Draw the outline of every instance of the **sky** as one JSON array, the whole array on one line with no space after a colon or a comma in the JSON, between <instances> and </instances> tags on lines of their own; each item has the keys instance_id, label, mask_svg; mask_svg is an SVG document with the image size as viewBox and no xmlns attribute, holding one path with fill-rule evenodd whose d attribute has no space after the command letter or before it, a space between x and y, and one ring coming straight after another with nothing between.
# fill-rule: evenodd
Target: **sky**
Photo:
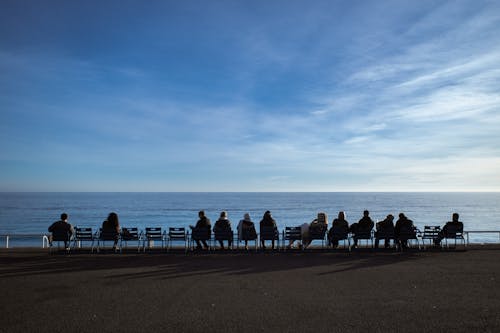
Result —
<instances>
[{"instance_id":1,"label":"sky","mask_svg":"<svg viewBox=\"0 0 500 333\"><path fill-rule=\"evenodd\" d=\"M0 5L0 191L331 191L500 191L500 1L325 0L129 1L1 0Z\"/></svg>"}]
</instances>

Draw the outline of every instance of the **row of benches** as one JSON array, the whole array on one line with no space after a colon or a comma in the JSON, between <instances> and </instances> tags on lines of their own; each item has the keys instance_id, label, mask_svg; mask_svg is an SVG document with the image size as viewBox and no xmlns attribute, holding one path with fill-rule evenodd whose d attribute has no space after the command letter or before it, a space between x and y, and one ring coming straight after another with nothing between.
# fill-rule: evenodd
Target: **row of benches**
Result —
<instances>
[{"instance_id":1,"label":"row of benches","mask_svg":"<svg viewBox=\"0 0 500 333\"><path fill-rule=\"evenodd\" d=\"M232 231L217 231L213 233L203 230L194 229L188 230L182 227L171 227L164 231L161 227L147 227L143 231L136 228L122 227L120 234L105 232L101 229L94 233L91 228L76 227L73 235L56 233L52 235L51 250L56 242L59 249L61 241L70 245L65 250L78 249L86 242L90 243L90 250L99 252L101 248L105 248L105 243L119 241L119 251L128 246L128 242L136 242L138 252L153 248L155 242L161 243L161 249L171 250L173 242L183 242L185 252L192 248L195 240L206 240L213 250L216 241L230 241L233 245L236 237L238 248L241 241L253 241L257 251L260 241L277 241L277 249L286 250L291 242L303 240L300 227L285 227L281 234L277 229L263 227L258 235L253 229L243 229L240 237L234 235ZM327 229L317 230L310 229L308 240L312 241L316 240L321 242L322 249L333 240L342 241L344 249L351 250L353 242L366 241L365 247L374 247L374 241L387 239L392 242L394 247L398 249L402 240L421 249L421 245L426 249L426 240L431 246L441 230L439 226L425 226L423 232L415 228L408 230L402 230L397 238L393 231L384 232L370 230L353 233L348 230L333 230L328 240ZM444 246L449 247L448 240L454 240L455 248L458 240L465 248L465 241L462 230L449 230L444 236Z\"/></svg>"}]
</instances>

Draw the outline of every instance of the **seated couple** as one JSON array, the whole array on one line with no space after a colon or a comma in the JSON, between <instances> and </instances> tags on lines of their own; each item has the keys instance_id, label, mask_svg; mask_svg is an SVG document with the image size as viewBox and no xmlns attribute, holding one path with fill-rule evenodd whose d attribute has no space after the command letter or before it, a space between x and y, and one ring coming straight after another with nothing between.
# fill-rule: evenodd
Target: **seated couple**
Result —
<instances>
[{"instance_id":1,"label":"seated couple","mask_svg":"<svg viewBox=\"0 0 500 333\"><path fill-rule=\"evenodd\" d=\"M363 236L371 238L371 232L374 226L374 222L369 215L369 211L365 210L363 213L363 217L356 223L353 223L350 227L347 220L345 212L340 211L337 218L332 222L332 228L329 230L328 235L329 244L334 248L338 247L339 240L344 240L348 238L350 232L353 234L353 247L357 246L358 238Z\"/></svg>"}]
</instances>

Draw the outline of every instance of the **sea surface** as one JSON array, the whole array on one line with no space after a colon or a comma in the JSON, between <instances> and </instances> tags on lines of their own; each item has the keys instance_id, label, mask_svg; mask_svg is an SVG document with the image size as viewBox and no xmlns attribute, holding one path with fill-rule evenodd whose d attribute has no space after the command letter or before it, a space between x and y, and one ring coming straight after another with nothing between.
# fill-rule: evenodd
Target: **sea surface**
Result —
<instances>
[{"instance_id":1,"label":"sea surface","mask_svg":"<svg viewBox=\"0 0 500 333\"><path fill-rule=\"evenodd\" d=\"M280 230L286 226L295 226L313 220L318 212L327 212L330 223L340 210L346 212L348 223L355 223L361 218L363 210L368 209L373 221L382 220L389 213L396 215L403 211L421 230L426 225L442 225L451 218L452 212L458 212L466 230L500 230L500 193L323 193L175 193L0 193L0 235L11 235L9 247L28 246L41 246L41 236L24 238L15 235L25 234L46 235L48 226L59 218L62 212L69 213L69 220L74 226L98 228L110 212L118 213L121 226L143 228L147 227L187 227L196 223L199 210L204 210L214 224L222 210L227 211L234 228L248 211L254 222L259 222L266 210L270 210L278 225ZM470 234L470 242L485 243L500 242L498 233L496 234ZM5 236L0 238L0 247L5 247Z\"/></svg>"}]
</instances>

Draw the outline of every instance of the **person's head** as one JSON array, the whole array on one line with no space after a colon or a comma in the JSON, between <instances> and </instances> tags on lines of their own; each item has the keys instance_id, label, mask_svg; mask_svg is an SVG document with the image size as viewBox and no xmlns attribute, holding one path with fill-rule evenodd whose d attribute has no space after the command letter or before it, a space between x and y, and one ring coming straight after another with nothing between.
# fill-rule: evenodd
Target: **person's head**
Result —
<instances>
[{"instance_id":1,"label":"person's head","mask_svg":"<svg viewBox=\"0 0 500 333\"><path fill-rule=\"evenodd\" d=\"M399 219L406 219L406 215L405 217L404 213L400 213L399 215Z\"/></svg>"},{"instance_id":2,"label":"person's head","mask_svg":"<svg viewBox=\"0 0 500 333\"><path fill-rule=\"evenodd\" d=\"M62 213L60 217L62 221L66 221L68 218L68 214L64 213Z\"/></svg>"},{"instance_id":3,"label":"person's head","mask_svg":"<svg viewBox=\"0 0 500 333\"><path fill-rule=\"evenodd\" d=\"M394 220L394 216L392 214L388 214L386 218L388 221L393 221Z\"/></svg>"},{"instance_id":4,"label":"person's head","mask_svg":"<svg viewBox=\"0 0 500 333\"><path fill-rule=\"evenodd\" d=\"M110 222L112 222L118 224L118 216L115 212L111 212L108 216L107 220Z\"/></svg>"},{"instance_id":5,"label":"person's head","mask_svg":"<svg viewBox=\"0 0 500 333\"><path fill-rule=\"evenodd\" d=\"M264 214L264 218L270 218L271 217L271 213L268 209Z\"/></svg>"},{"instance_id":6,"label":"person's head","mask_svg":"<svg viewBox=\"0 0 500 333\"><path fill-rule=\"evenodd\" d=\"M346 215L344 211L340 211L338 214L338 219L340 220L344 220L346 219Z\"/></svg>"},{"instance_id":7,"label":"person's head","mask_svg":"<svg viewBox=\"0 0 500 333\"><path fill-rule=\"evenodd\" d=\"M227 212L226 211L222 211L220 214L220 218L222 219L226 219L227 217Z\"/></svg>"},{"instance_id":8,"label":"person's head","mask_svg":"<svg viewBox=\"0 0 500 333\"><path fill-rule=\"evenodd\" d=\"M326 213L322 212L319 212L317 215L317 221L320 223L327 223L327 217Z\"/></svg>"},{"instance_id":9,"label":"person's head","mask_svg":"<svg viewBox=\"0 0 500 333\"><path fill-rule=\"evenodd\" d=\"M459 214L457 213L453 213L452 216L452 221L454 222L458 222L459 220Z\"/></svg>"},{"instance_id":10,"label":"person's head","mask_svg":"<svg viewBox=\"0 0 500 333\"><path fill-rule=\"evenodd\" d=\"M249 213L245 213L244 216L244 220L249 222L250 220L251 222L251 218L249 214Z\"/></svg>"},{"instance_id":11,"label":"person's head","mask_svg":"<svg viewBox=\"0 0 500 333\"><path fill-rule=\"evenodd\" d=\"M363 215L364 217L368 217L369 215L369 211L368 210L364 210Z\"/></svg>"},{"instance_id":12,"label":"person's head","mask_svg":"<svg viewBox=\"0 0 500 333\"><path fill-rule=\"evenodd\" d=\"M202 209L201 212L200 210L198 214L200 218L204 217L205 215L205 213Z\"/></svg>"}]
</instances>

